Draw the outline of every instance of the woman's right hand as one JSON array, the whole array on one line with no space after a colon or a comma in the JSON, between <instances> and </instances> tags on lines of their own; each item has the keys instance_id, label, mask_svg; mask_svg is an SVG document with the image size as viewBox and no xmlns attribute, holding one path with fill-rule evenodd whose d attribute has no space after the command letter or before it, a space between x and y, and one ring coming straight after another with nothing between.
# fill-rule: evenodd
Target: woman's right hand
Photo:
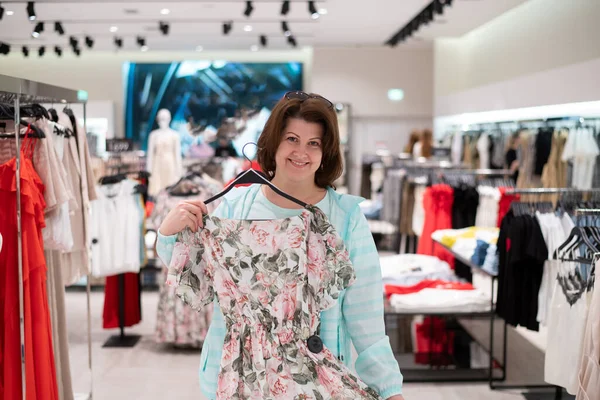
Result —
<instances>
[{"instance_id":1,"label":"woman's right hand","mask_svg":"<svg viewBox=\"0 0 600 400\"><path fill-rule=\"evenodd\" d=\"M170 211L159 227L159 233L165 236L170 236L178 233L188 226L194 233L203 226L203 215L208 213L206 205L202 201L196 200L198 201L182 201Z\"/></svg>"}]
</instances>

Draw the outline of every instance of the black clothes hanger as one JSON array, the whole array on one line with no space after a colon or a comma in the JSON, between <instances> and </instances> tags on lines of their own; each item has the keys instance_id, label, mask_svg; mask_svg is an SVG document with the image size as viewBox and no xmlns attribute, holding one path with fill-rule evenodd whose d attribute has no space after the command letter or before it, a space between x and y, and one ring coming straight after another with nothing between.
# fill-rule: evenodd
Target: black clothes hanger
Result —
<instances>
[{"instance_id":1,"label":"black clothes hanger","mask_svg":"<svg viewBox=\"0 0 600 400\"><path fill-rule=\"evenodd\" d=\"M56 121L57 123L59 118L56 109L52 108L48 110L48 111L50 115L50 120L56 123Z\"/></svg>"},{"instance_id":2,"label":"black clothes hanger","mask_svg":"<svg viewBox=\"0 0 600 400\"><path fill-rule=\"evenodd\" d=\"M251 168L239 174L233 182L222 191L214 196L205 201L205 204L209 204L227 193L238 184L263 184L268 186L279 195L305 208L309 205L282 191L270 182L265 175ZM250 142L244 145L242 152L245 158L251 163L251 160L246 155L244 151L248 144L257 144Z\"/></svg>"},{"instance_id":3,"label":"black clothes hanger","mask_svg":"<svg viewBox=\"0 0 600 400\"><path fill-rule=\"evenodd\" d=\"M33 125L27 121L21 120L19 125L26 127L32 131L27 134L20 134L18 137L23 138L27 137L32 138L42 139L46 137L44 132ZM14 139L15 137L14 133L7 134L0 134L0 139Z\"/></svg>"},{"instance_id":4,"label":"black clothes hanger","mask_svg":"<svg viewBox=\"0 0 600 400\"><path fill-rule=\"evenodd\" d=\"M124 174L117 174L115 175L111 175L105 176L99 179L99 182L101 185L105 185L118 183L126 179L126 175Z\"/></svg>"}]
</instances>

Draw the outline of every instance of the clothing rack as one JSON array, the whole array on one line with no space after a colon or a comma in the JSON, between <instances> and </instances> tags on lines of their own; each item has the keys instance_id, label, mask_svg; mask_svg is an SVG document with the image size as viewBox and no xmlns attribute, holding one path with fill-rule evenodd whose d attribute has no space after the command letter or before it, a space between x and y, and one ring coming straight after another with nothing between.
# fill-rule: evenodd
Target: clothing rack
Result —
<instances>
[{"instance_id":1,"label":"clothing rack","mask_svg":"<svg viewBox=\"0 0 600 400\"><path fill-rule=\"evenodd\" d=\"M78 91L4 75L0 75L0 103L14 106L14 114L15 126L19 128L21 105L35 103L79 103L83 105L83 125L86 132L86 101L78 99ZM21 223L21 187L20 183L21 171L21 153L20 130L15 128L16 158L16 199L17 229L18 273L19 295L20 338L21 348L21 367L22 399L26 400L26 381L25 352L29 349L25 348L24 298L23 285L23 243ZM88 365L90 372L90 392L86 395L87 399L92 399L93 387L91 329L90 281L88 274L86 288L87 306L88 350ZM80 160L83 161L83 154L80 154Z\"/></svg>"},{"instance_id":2,"label":"clothing rack","mask_svg":"<svg viewBox=\"0 0 600 400\"><path fill-rule=\"evenodd\" d=\"M510 189L505 192L509 195L520 194L554 194L577 193L585 194L588 193L600 193L600 188L587 189L565 188L526 188L520 189Z\"/></svg>"},{"instance_id":3,"label":"clothing rack","mask_svg":"<svg viewBox=\"0 0 600 400\"><path fill-rule=\"evenodd\" d=\"M587 215L600 215L600 209L584 209L580 208L575 210L575 214L576 216Z\"/></svg>"}]
</instances>

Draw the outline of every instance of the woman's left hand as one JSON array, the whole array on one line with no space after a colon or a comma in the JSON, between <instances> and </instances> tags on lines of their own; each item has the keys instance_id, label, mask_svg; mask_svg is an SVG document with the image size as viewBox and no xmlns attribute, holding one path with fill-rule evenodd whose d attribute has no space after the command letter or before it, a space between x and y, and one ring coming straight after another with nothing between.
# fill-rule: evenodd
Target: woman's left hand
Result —
<instances>
[{"instance_id":1,"label":"woman's left hand","mask_svg":"<svg viewBox=\"0 0 600 400\"><path fill-rule=\"evenodd\" d=\"M404 400L404 399L402 395L396 395L392 396L386 399L389 400Z\"/></svg>"}]
</instances>

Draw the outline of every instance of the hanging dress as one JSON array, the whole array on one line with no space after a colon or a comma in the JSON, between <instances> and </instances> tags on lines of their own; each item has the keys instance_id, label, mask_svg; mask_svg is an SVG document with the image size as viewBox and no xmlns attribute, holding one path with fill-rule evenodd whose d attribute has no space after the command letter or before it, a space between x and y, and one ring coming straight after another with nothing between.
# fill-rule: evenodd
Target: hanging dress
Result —
<instances>
[{"instance_id":1,"label":"hanging dress","mask_svg":"<svg viewBox=\"0 0 600 400\"><path fill-rule=\"evenodd\" d=\"M42 229L45 225L44 216L45 203L43 195L44 186L30 159L33 145L27 137L23 142L23 148L21 156L21 212L23 296L25 340L24 345L26 361L26 399L31 400L58 400L58 391L54 358L46 281L46 267L44 255ZM4 241L0 257L0 338L0 399L22 399L21 355L19 313L18 260L16 186L16 158L0 165L0 233Z\"/></svg>"},{"instance_id":2,"label":"hanging dress","mask_svg":"<svg viewBox=\"0 0 600 400\"><path fill-rule=\"evenodd\" d=\"M216 294L225 319L226 331L216 393L217 400L242 399L262 400L277 399L382 399L379 395L360 380L324 346L318 336L321 311L335 306L342 290L352 284L355 278L355 272L343 243L321 210L310 205L299 216L276 220L228 220L204 215L204 228L195 234L188 229L179 234L169 269L168 283L178 282L177 293L188 304L198 310L212 302Z\"/></svg>"}]
</instances>

